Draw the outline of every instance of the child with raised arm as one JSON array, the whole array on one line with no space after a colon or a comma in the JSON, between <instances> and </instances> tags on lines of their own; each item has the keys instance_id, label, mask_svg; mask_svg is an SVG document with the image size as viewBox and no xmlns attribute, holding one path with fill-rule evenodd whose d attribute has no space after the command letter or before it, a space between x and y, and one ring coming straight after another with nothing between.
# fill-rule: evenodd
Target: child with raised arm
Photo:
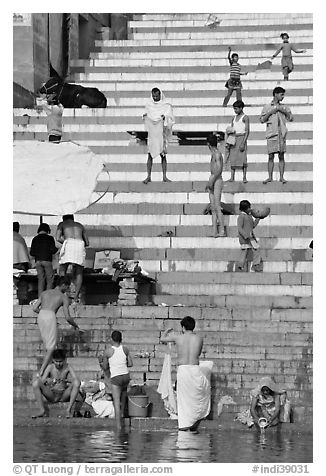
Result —
<instances>
[{"instance_id":1,"label":"child with raised arm","mask_svg":"<svg viewBox=\"0 0 326 476\"><path fill-rule=\"evenodd\" d=\"M32 418L37 418L49 416L48 411L45 407L43 397L49 402L53 403L70 401L66 413L66 418L70 418L72 415L72 408L75 403L75 410L77 414L79 413L85 397L84 393L80 393L80 381L71 366L67 363L65 351L61 349L55 349L52 358L52 363L47 366L42 376L37 376L33 383L33 389L35 397L40 408L40 412L32 416Z\"/></svg>"},{"instance_id":2,"label":"child with raised arm","mask_svg":"<svg viewBox=\"0 0 326 476\"><path fill-rule=\"evenodd\" d=\"M271 58L272 61L282 50L282 58L281 63L284 79L286 82L289 78L289 74L294 70L292 55L291 52L299 53L305 53L305 50L296 49L293 44L289 42L289 35L286 33L281 33L280 37L283 41L283 43L273 55Z\"/></svg>"},{"instance_id":3,"label":"child with raised arm","mask_svg":"<svg viewBox=\"0 0 326 476\"><path fill-rule=\"evenodd\" d=\"M241 91L242 87L241 78L240 80L241 75L247 75L249 72L241 72L241 65L238 63L239 57L237 53L233 53L231 56L231 47L229 47L228 52L228 59L230 66L230 77L227 81L225 85L228 90L227 94L224 99L223 103L223 107L226 107L231 96L234 90L236 91L236 97L237 101L242 101L242 96Z\"/></svg>"},{"instance_id":4,"label":"child with raised arm","mask_svg":"<svg viewBox=\"0 0 326 476\"><path fill-rule=\"evenodd\" d=\"M253 231L254 228L258 225L260 218L253 219L251 212L251 203L247 200L242 200L239 205L240 213L237 220L238 234L241 249L241 253L238 268L239 271L246 271L248 267L248 258L249 250L253 250L252 270L258 272L262 271L262 259L260 254L259 245Z\"/></svg>"},{"instance_id":5,"label":"child with raised arm","mask_svg":"<svg viewBox=\"0 0 326 476\"><path fill-rule=\"evenodd\" d=\"M219 151L220 144L223 140L222 136L211 134L207 138L207 144L211 153L210 169L211 173L209 180L204 191L208 191L210 203L212 219L213 235L215 237L222 237L226 236L224 226L224 222L221 207L221 195L223 187L222 171L223 169L223 156L220 150Z\"/></svg>"}]
</instances>

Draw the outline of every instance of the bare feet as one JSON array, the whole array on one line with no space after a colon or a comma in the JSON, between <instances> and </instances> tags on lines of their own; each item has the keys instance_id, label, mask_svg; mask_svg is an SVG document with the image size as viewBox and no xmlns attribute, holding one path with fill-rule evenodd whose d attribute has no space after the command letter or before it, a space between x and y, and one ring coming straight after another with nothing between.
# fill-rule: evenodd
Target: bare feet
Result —
<instances>
[{"instance_id":1,"label":"bare feet","mask_svg":"<svg viewBox=\"0 0 326 476\"><path fill-rule=\"evenodd\" d=\"M228 179L230 180L227 180L227 182L234 182L236 180L232 179Z\"/></svg>"},{"instance_id":2,"label":"bare feet","mask_svg":"<svg viewBox=\"0 0 326 476\"><path fill-rule=\"evenodd\" d=\"M151 178L149 177L147 177L143 182L145 184L149 184L147 183L151 182Z\"/></svg>"},{"instance_id":3,"label":"bare feet","mask_svg":"<svg viewBox=\"0 0 326 476\"><path fill-rule=\"evenodd\" d=\"M171 180L166 177L163 177L163 182L171 182Z\"/></svg>"},{"instance_id":4,"label":"bare feet","mask_svg":"<svg viewBox=\"0 0 326 476\"><path fill-rule=\"evenodd\" d=\"M48 417L50 415L45 411L46 410L42 411L36 414L31 416L31 418L35 419L38 418Z\"/></svg>"},{"instance_id":5,"label":"bare feet","mask_svg":"<svg viewBox=\"0 0 326 476\"><path fill-rule=\"evenodd\" d=\"M278 180L283 184L286 184L287 182L283 177Z\"/></svg>"},{"instance_id":6,"label":"bare feet","mask_svg":"<svg viewBox=\"0 0 326 476\"><path fill-rule=\"evenodd\" d=\"M249 181L245 178L243 178L243 183L247 183Z\"/></svg>"},{"instance_id":7,"label":"bare feet","mask_svg":"<svg viewBox=\"0 0 326 476\"><path fill-rule=\"evenodd\" d=\"M65 416L66 419L68 419L72 418L72 415L70 410L67 410Z\"/></svg>"},{"instance_id":8,"label":"bare feet","mask_svg":"<svg viewBox=\"0 0 326 476\"><path fill-rule=\"evenodd\" d=\"M269 178L265 180L264 179L263 184L266 184L272 182L272 180L273 179Z\"/></svg>"}]
</instances>

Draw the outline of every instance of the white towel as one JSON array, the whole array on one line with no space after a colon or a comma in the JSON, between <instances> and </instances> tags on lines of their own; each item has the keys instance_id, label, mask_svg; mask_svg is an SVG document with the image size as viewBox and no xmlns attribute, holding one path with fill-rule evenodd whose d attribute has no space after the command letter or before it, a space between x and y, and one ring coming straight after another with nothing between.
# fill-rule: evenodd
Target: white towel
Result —
<instances>
[{"instance_id":1,"label":"white towel","mask_svg":"<svg viewBox=\"0 0 326 476\"><path fill-rule=\"evenodd\" d=\"M171 373L171 355L169 353L165 354L161 375L157 391L160 393L164 403L165 408L169 414L171 418L176 419L177 411L177 405L172 384Z\"/></svg>"}]
</instances>

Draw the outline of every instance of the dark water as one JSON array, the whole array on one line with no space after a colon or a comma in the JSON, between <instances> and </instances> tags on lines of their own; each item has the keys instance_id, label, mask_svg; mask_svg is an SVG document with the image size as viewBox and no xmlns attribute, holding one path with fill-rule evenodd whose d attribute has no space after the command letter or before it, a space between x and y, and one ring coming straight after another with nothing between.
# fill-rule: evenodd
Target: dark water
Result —
<instances>
[{"instance_id":1,"label":"dark water","mask_svg":"<svg viewBox=\"0 0 326 476\"><path fill-rule=\"evenodd\" d=\"M312 433L275 431L267 432L263 438L256 430L218 430L214 431L202 429L198 435L175 431L143 431L133 430L120 435L113 431L105 430L91 430L87 428L33 427L14 427L14 462L81 463L121 463L126 462L141 463L190 462L249 463L263 462L270 463L312 463Z\"/></svg>"}]
</instances>

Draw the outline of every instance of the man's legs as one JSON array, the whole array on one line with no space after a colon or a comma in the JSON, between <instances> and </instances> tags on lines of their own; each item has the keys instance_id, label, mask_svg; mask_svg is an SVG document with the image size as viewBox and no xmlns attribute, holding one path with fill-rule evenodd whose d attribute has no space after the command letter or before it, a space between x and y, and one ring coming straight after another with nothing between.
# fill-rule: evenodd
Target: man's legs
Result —
<instances>
[{"instance_id":1,"label":"man's legs","mask_svg":"<svg viewBox=\"0 0 326 476\"><path fill-rule=\"evenodd\" d=\"M53 288L53 284L54 276L52 262L45 261L44 260L43 265L45 271L46 279L46 289L48 290Z\"/></svg>"},{"instance_id":2,"label":"man's legs","mask_svg":"<svg viewBox=\"0 0 326 476\"><path fill-rule=\"evenodd\" d=\"M221 195L223 187L223 181L222 179L218 179L215 183L214 188L214 192L215 212L217 216L218 225L218 229L219 228L217 236L222 237L220 236L225 236L224 220L221 208Z\"/></svg>"},{"instance_id":3,"label":"man's legs","mask_svg":"<svg viewBox=\"0 0 326 476\"><path fill-rule=\"evenodd\" d=\"M237 101L242 101L242 95L241 88L237 88L239 89L236 89L236 97Z\"/></svg>"},{"instance_id":4,"label":"man's legs","mask_svg":"<svg viewBox=\"0 0 326 476\"><path fill-rule=\"evenodd\" d=\"M37 270L38 282L38 296L39 298L41 294L44 290L45 288L45 279L46 271L44 267L43 266L43 262L39 261L37 261L35 265Z\"/></svg>"},{"instance_id":5,"label":"man's legs","mask_svg":"<svg viewBox=\"0 0 326 476\"><path fill-rule=\"evenodd\" d=\"M247 165L246 165L244 166L243 167L243 183L247 183Z\"/></svg>"},{"instance_id":6,"label":"man's legs","mask_svg":"<svg viewBox=\"0 0 326 476\"><path fill-rule=\"evenodd\" d=\"M117 429L121 430L121 387L120 387L116 385L112 384L112 391L113 403L115 412L115 416Z\"/></svg>"},{"instance_id":7,"label":"man's legs","mask_svg":"<svg viewBox=\"0 0 326 476\"><path fill-rule=\"evenodd\" d=\"M167 172L167 161L165 152L160 154L161 158L161 162L163 177L163 182L171 182L171 180L167 178L166 174Z\"/></svg>"},{"instance_id":8,"label":"man's legs","mask_svg":"<svg viewBox=\"0 0 326 476\"><path fill-rule=\"evenodd\" d=\"M33 385L33 390L35 397L36 400L41 410L40 412L32 416L32 418L36 418L46 416L48 416L48 411L45 407L43 397L44 396L48 401L53 402L54 400L54 395L52 391L48 388L45 386L40 377L37 377L33 382L32 387Z\"/></svg>"},{"instance_id":9,"label":"man's legs","mask_svg":"<svg viewBox=\"0 0 326 476\"><path fill-rule=\"evenodd\" d=\"M71 417L72 409L73 406L79 393L80 385L80 381L77 379L75 379L64 392L60 400L60 401L64 402L69 400L69 404L67 409L66 412L66 418L70 418ZM81 406L79 409L80 410Z\"/></svg>"},{"instance_id":10,"label":"man's legs","mask_svg":"<svg viewBox=\"0 0 326 476\"><path fill-rule=\"evenodd\" d=\"M279 155L279 165L280 179L278 180L284 184L288 182L284 179L285 164L284 153L285 152L279 152L278 157Z\"/></svg>"},{"instance_id":11,"label":"man's legs","mask_svg":"<svg viewBox=\"0 0 326 476\"><path fill-rule=\"evenodd\" d=\"M263 271L262 260L260 250L259 248L253 248L253 259L251 269L257 272Z\"/></svg>"},{"instance_id":12,"label":"man's legs","mask_svg":"<svg viewBox=\"0 0 326 476\"><path fill-rule=\"evenodd\" d=\"M127 402L127 387L123 387L121 390L121 416L122 420L124 418L124 414Z\"/></svg>"},{"instance_id":13,"label":"man's legs","mask_svg":"<svg viewBox=\"0 0 326 476\"><path fill-rule=\"evenodd\" d=\"M142 182L145 184L151 182L151 177L152 165L153 161L152 157L150 153L148 153L147 166L147 178Z\"/></svg>"},{"instance_id":14,"label":"man's legs","mask_svg":"<svg viewBox=\"0 0 326 476\"><path fill-rule=\"evenodd\" d=\"M55 348L55 346L52 348L46 349L46 353L41 367L39 373L40 376L42 376L46 368L50 363L52 360L52 355Z\"/></svg>"},{"instance_id":15,"label":"man's legs","mask_svg":"<svg viewBox=\"0 0 326 476\"><path fill-rule=\"evenodd\" d=\"M228 91L223 101L223 107L226 107L231 97L233 92L233 88L228 88Z\"/></svg>"},{"instance_id":16,"label":"man's legs","mask_svg":"<svg viewBox=\"0 0 326 476\"><path fill-rule=\"evenodd\" d=\"M75 301L78 301L81 288L83 279L83 266L82 266L75 264L74 263L75 273L75 284L76 290L75 297Z\"/></svg>"},{"instance_id":17,"label":"man's legs","mask_svg":"<svg viewBox=\"0 0 326 476\"><path fill-rule=\"evenodd\" d=\"M270 153L268 156L268 178L262 182L265 184L273 181L273 177L274 161L274 153Z\"/></svg>"},{"instance_id":18,"label":"man's legs","mask_svg":"<svg viewBox=\"0 0 326 476\"><path fill-rule=\"evenodd\" d=\"M247 266L248 256L249 249L241 249L239 263L238 267L241 271L245 271Z\"/></svg>"},{"instance_id":19,"label":"man's legs","mask_svg":"<svg viewBox=\"0 0 326 476\"><path fill-rule=\"evenodd\" d=\"M65 264L60 264L59 267L59 275L61 276L65 276L67 273L67 271L69 263L63 263Z\"/></svg>"},{"instance_id":20,"label":"man's legs","mask_svg":"<svg viewBox=\"0 0 326 476\"><path fill-rule=\"evenodd\" d=\"M235 168L233 167L231 167L231 176L229 180L227 181L230 182L234 182L235 178Z\"/></svg>"}]
</instances>

